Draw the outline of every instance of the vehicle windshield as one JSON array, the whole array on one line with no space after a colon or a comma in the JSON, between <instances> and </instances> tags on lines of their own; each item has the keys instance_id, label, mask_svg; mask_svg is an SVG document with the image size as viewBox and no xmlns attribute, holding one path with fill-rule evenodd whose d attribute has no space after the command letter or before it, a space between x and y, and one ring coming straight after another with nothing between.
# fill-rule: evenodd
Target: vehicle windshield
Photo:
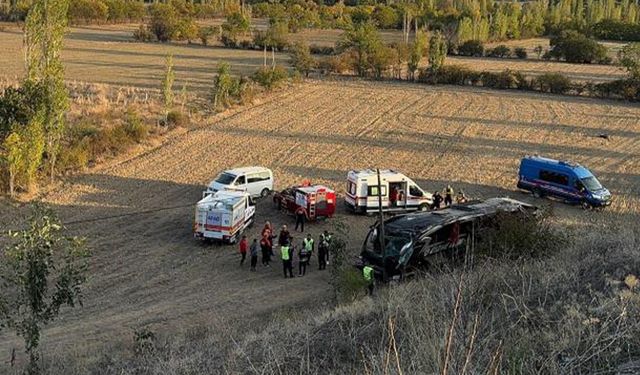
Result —
<instances>
[{"instance_id":1,"label":"vehicle windshield","mask_svg":"<svg viewBox=\"0 0 640 375\"><path fill-rule=\"evenodd\" d=\"M219 183L223 185L228 185L232 183L236 178L236 176L228 173L223 172L216 177L215 182Z\"/></svg>"},{"instance_id":2,"label":"vehicle windshield","mask_svg":"<svg viewBox=\"0 0 640 375\"><path fill-rule=\"evenodd\" d=\"M398 232L400 233L385 233L385 256L389 257L389 256L398 258L403 248L412 241L411 236L407 233ZM379 237L377 228L373 228L369 233L366 242L366 251L382 256Z\"/></svg>"},{"instance_id":3,"label":"vehicle windshield","mask_svg":"<svg viewBox=\"0 0 640 375\"><path fill-rule=\"evenodd\" d=\"M582 182L586 189L590 191L597 191L603 189L602 185L599 182L594 176L593 176L581 179Z\"/></svg>"}]
</instances>

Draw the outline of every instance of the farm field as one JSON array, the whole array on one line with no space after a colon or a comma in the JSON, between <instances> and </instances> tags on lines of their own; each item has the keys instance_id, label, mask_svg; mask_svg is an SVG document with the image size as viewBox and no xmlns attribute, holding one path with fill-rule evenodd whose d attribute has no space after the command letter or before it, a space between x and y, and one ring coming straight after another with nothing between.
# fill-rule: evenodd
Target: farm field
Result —
<instances>
[{"instance_id":1,"label":"farm field","mask_svg":"<svg viewBox=\"0 0 640 375\"><path fill-rule=\"evenodd\" d=\"M45 196L45 200L56 208L73 233L89 237L93 252L92 267L84 307L67 311L45 331L43 346L81 354L105 346L128 345L136 328L147 326L156 331L169 334L200 326L222 327L270 313L278 309L321 303L331 295L328 272L319 272L312 266L309 276L293 280L282 279L279 261L253 274L239 267L235 247L205 246L191 237L193 207L205 185L221 170L240 165L262 165L274 169L278 188L309 177L313 182L327 184L342 193L347 170L368 167L397 168L413 178L428 191L438 190L448 183L474 197L509 196L542 204L553 204L559 221L567 225L593 225L596 229L605 223L637 220L640 207L640 107L617 102L527 93L345 80L341 81L309 81L271 95L259 103L224 113L198 128L175 135L161 145L131 159L109 163L68 180ZM582 163L590 167L615 196L613 207L602 212L591 212L549 201L537 201L514 190L519 157L536 153ZM341 208L335 220L349 220L350 247L355 254L373 218L351 216ZM293 224L293 219L275 211L267 199L258 203L258 221L248 234L255 237L266 219L277 225ZM8 353L17 342L15 337L0 336L0 353ZM20 209L1 209L0 223L10 223ZM331 227L331 222L309 225L314 236ZM609 141L596 137L607 132Z\"/></svg>"},{"instance_id":2,"label":"farm field","mask_svg":"<svg viewBox=\"0 0 640 375\"><path fill-rule=\"evenodd\" d=\"M176 87L181 88L186 82L188 89L203 92L210 91L217 63L221 61L229 62L235 74L250 75L264 63L263 51L228 49L217 46L205 47L199 44L171 43L167 44L134 42L130 33L139 25L108 25L71 28L66 40L63 55L68 80L95 83L146 88L159 88L167 53L173 54L176 74ZM617 66L570 64L531 59L527 60L449 57L446 64L461 64L481 70L500 71L507 69L520 70L531 76L546 72L560 72L576 80L597 82L621 78L625 73ZM14 26L7 26L4 31L0 31L0 46L3 52L0 57L0 80L15 80L24 75L24 68L21 31ZM291 40L306 39L310 44L334 45L342 30L308 30L290 36ZM388 41L399 39L401 35L398 31L382 31L381 36ZM287 65L289 59L286 54L278 53L274 55L277 63ZM270 53L267 62L272 62Z\"/></svg>"}]
</instances>

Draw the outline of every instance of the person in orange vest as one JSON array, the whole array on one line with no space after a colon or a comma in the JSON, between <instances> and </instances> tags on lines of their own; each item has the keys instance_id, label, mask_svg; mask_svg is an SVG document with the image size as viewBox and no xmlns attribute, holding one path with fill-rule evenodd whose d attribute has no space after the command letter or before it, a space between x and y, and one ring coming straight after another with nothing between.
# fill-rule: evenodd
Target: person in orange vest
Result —
<instances>
[{"instance_id":1,"label":"person in orange vest","mask_svg":"<svg viewBox=\"0 0 640 375\"><path fill-rule=\"evenodd\" d=\"M239 251L241 255L240 266L242 266L243 265L246 258L248 247L248 243L246 235L243 235L241 240L239 244Z\"/></svg>"},{"instance_id":2,"label":"person in orange vest","mask_svg":"<svg viewBox=\"0 0 640 375\"><path fill-rule=\"evenodd\" d=\"M307 218L307 212L305 208L301 206L300 206L296 209L295 213L296 221L295 229L297 232L299 225L301 229L301 232L304 232L304 224Z\"/></svg>"}]
</instances>

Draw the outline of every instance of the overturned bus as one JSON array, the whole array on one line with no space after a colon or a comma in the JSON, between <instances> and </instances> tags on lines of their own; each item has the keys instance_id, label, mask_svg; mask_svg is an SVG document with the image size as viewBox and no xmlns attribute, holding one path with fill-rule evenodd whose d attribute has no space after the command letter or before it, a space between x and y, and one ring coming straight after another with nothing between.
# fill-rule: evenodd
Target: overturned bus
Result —
<instances>
[{"instance_id":1,"label":"overturned bus","mask_svg":"<svg viewBox=\"0 0 640 375\"><path fill-rule=\"evenodd\" d=\"M482 201L472 201L437 211L413 213L393 217L384 221L384 259L379 236L379 221L372 226L363 245L361 255L356 267L361 268L367 265L373 267L376 278L381 278L384 267L389 279L411 276L417 271L426 270L433 262L437 255L450 258L469 253L475 241L482 237L482 232L495 225L495 218L502 213L522 217L535 213L536 207L523 202L508 198L493 198Z\"/></svg>"}]
</instances>

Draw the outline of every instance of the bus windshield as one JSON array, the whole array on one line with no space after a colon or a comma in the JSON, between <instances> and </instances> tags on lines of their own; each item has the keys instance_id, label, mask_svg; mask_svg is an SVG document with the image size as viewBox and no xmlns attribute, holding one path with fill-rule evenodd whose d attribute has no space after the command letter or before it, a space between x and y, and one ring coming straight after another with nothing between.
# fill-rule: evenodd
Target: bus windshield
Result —
<instances>
[{"instance_id":1,"label":"bus windshield","mask_svg":"<svg viewBox=\"0 0 640 375\"><path fill-rule=\"evenodd\" d=\"M602 185L599 182L594 176L592 176L585 178L581 179L582 182L586 189L590 191L597 191L603 189Z\"/></svg>"},{"instance_id":2,"label":"bus windshield","mask_svg":"<svg viewBox=\"0 0 640 375\"><path fill-rule=\"evenodd\" d=\"M223 172L216 177L215 182L219 183L223 185L228 185L232 183L236 178L236 176L228 173Z\"/></svg>"},{"instance_id":3,"label":"bus windshield","mask_svg":"<svg viewBox=\"0 0 640 375\"><path fill-rule=\"evenodd\" d=\"M396 233L385 233L385 257L399 257L402 249L408 244L412 242L411 236L407 233L398 232ZM379 237L377 228L372 228L367 236L365 248L366 251L377 255L382 256Z\"/></svg>"}]
</instances>

